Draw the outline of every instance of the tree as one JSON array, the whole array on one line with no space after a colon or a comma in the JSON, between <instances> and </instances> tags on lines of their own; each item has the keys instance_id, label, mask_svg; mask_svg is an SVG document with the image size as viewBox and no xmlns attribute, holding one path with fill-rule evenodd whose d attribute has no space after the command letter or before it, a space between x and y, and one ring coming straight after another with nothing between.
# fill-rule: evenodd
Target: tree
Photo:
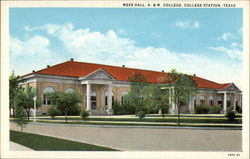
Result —
<instances>
[{"instance_id":1,"label":"tree","mask_svg":"<svg viewBox=\"0 0 250 159\"><path fill-rule=\"evenodd\" d=\"M79 108L79 106L78 104L82 102L82 98L79 93L73 92L54 92L52 93L48 93L48 97L57 108L59 110L63 113L64 113L65 117L65 121L67 124L67 115L74 110Z\"/></svg>"},{"instance_id":2,"label":"tree","mask_svg":"<svg viewBox=\"0 0 250 159\"><path fill-rule=\"evenodd\" d=\"M17 125L21 127L21 132L23 132L23 128L27 125L28 121L28 117L26 112L23 107L17 107L16 112L16 113L15 117L14 122L16 122Z\"/></svg>"},{"instance_id":3,"label":"tree","mask_svg":"<svg viewBox=\"0 0 250 159\"><path fill-rule=\"evenodd\" d=\"M128 79L128 81L138 83L146 83L147 82L147 78L141 73L137 72L132 72L132 74Z\"/></svg>"},{"instance_id":4,"label":"tree","mask_svg":"<svg viewBox=\"0 0 250 159\"><path fill-rule=\"evenodd\" d=\"M175 106L176 105L177 105L177 109L178 125L180 125L180 108L183 104L188 102L191 96L195 95L195 83L189 75L177 72L175 69L171 69L165 77L161 78L162 83L168 84L166 85L169 89L169 92L171 92L171 100Z\"/></svg>"},{"instance_id":5,"label":"tree","mask_svg":"<svg viewBox=\"0 0 250 159\"><path fill-rule=\"evenodd\" d=\"M136 116L138 112L141 107L143 107L144 103L143 98L143 89L144 87L147 83L147 78L141 73L137 72L133 72L131 76L127 79L131 82L131 89L128 95L126 95L125 100L127 100L128 103L135 108L135 114Z\"/></svg>"},{"instance_id":6,"label":"tree","mask_svg":"<svg viewBox=\"0 0 250 159\"><path fill-rule=\"evenodd\" d=\"M20 90L16 98L16 106L20 108L23 108L26 112L28 117L28 121L30 118L30 109L34 108L34 99L33 99L35 96L38 97L36 89L33 88L29 85L28 84L26 88L24 88L20 89ZM37 98L36 102L36 106L38 109L41 105L41 102L40 98Z\"/></svg>"},{"instance_id":7,"label":"tree","mask_svg":"<svg viewBox=\"0 0 250 159\"><path fill-rule=\"evenodd\" d=\"M14 73L14 70L11 75L9 77L9 113L10 113L9 115L11 116L11 108L13 111L13 115L15 114L16 104L17 96L19 92L22 88L19 84L20 80L18 75L17 77Z\"/></svg>"},{"instance_id":8,"label":"tree","mask_svg":"<svg viewBox=\"0 0 250 159\"><path fill-rule=\"evenodd\" d=\"M158 84L152 84L150 85L145 87L144 90L145 101L146 101L148 108L148 116L149 114L149 108L152 107L156 108L157 110L161 110L162 117L164 118L164 114L167 113L168 113L169 105L169 99L168 90L163 87L162 87Z\"/></svg>"}]
</instances>

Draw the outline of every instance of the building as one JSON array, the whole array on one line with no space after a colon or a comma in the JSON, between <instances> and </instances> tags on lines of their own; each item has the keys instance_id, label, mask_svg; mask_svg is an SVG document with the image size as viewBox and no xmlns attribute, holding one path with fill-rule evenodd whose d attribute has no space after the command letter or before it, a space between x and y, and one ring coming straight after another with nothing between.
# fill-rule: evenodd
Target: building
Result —
<instances>
[{"instance_id":1,"label":"building","mask_svg":"<svg viewBox=\"0 0 250 159\"><path fill-rule=\"evenodd\" d=\"M80 107L91 111L105 111L108 113L112 114L112 103L115 99L119 101L123 102L123 98L130 90L130 83L128 79L134 71L144 75L150 83L159 83L159 78L167 74L167 73L139 69L127 68L124 65L121 67L81 62L77 62L72 59L71 60L52 66L47 65L47 68L37 71L33 71L32 73L22 76L24 80L24 84L28 84L37 89L40 97L43 103L40 109L41 114L45 114L52 103L47 98L45 93L57 91L77 91L83 96L83 102ZM196 96L190 98L190 100L186 106L182 108L181 112L185 113L190 112L194 112L194 104L217 105L221 106L222 112L226 112L227 108L231 106L235 109L237 105L241 107L241 90L233 83L229 83L221 84L204 79L194 75L190 77L196 82ZM176 113L176 106L172 105L170 109L170 113Z\"/></svg>"}]
</instances>

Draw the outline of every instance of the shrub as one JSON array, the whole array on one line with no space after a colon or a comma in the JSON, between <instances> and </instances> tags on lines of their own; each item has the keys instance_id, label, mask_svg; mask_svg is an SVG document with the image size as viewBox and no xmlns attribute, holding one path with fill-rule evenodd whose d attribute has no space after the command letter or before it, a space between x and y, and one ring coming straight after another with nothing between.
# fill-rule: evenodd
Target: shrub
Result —
<instances>
[{"instance_id":1,"label":"shrub","mask_svg":"<svg viewBox=\"0 0 250 159\"><path fill-rule=\"evenodd\" d=\"M139 111L137 115L139 118L140 119L144 118L145 116L145 112L143 111Z\"/></svg>"},{"instance_id":2,"label":"shrub","mask_svg":"<svg viewBox=\"0 0 250 159\"><path fill-rule=\"evenodd\" d=\"M128 109L128 105L124 104L122 105L119 101L115 100L114 103L113 107L112 105L114 115L124 115L131 114L129 110Z\"/></svg>"},{"instance_id":3,"label":"shrub","mask_svg":"<svg viewBox=\"0 0 250 159\"><path fill-rule=\"evenodd\" d=\"M236 110L238 113L242 113L242 108L240 106L236 106Z\"/></svg>"},{"instance_id":4,"label":"shrub","mask_svg":"<svg viewBox=\"0 0 250 159\"><path fill-rule=\"evenodd\" d=\"M51 107L47 110L49 111L47 112L50 117L51 115L51 118L55 118L53 117L57 116L61 114L59 110L58 111L55 107Z\"/></svg>"},{"instance_id":5,"label":"shrub","mask_svg":"<svg viewBox=\"0 0 250 159\"><path fill-rule=\"evenodd\" d=\"M80 115L84 121L89 115L89 112L85 110L81 110Z\"/></svg>"},{"instance_id":6,"label":"shrub","mask_svg":"<svg viewBox=\"0 0 250 159\"><path fill-rule=\"evenodd\" d=\"M208 113L210 110L209 106L203 105L195 105L195 113L198 114L208 114Z\"/></svg>"},{"instance_id":7,"label":"shrub","mask_svg":"<svg viewBox=\"0 0 250 159\"><path fill-rule=\"evenodd\" d=\"M219 114L221 110L221 107L219 106L210 106L209 109L209 113L212 114Z\"/></svg>"},{"instance_id":8,"label":"shrub","mask_svg":"<svg viewBox=\"0 0 250 159\"><path fill-rule=\"evenodd\" d=\"M230 122L234 122L235 120L236 115L234 111L232 109L228 109L226 113L226 116Z\"/></svg>"},{"instance_id":9,"label":"shrub","mask_svg":"<svg viewBox=\"0 0 250 159\"><path fill-rule=\"evenodd\" d=\"M72 107L70 111L69 110L68 115L73 115L71 116L75 115L79 115L81 110L79 106L78 105L73 107Z\"/></svg>"}]
</instances>

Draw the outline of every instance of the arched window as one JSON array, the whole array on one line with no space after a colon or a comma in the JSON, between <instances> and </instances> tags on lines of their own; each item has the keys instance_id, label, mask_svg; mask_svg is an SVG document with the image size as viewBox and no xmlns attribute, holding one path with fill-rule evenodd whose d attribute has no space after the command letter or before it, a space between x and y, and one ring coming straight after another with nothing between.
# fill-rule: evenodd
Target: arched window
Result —
<instances>
[{"instance_id":1,"label":"arched window","mask_svg":"<svg viewBox=\"0 0 250 159\"><path fill-rule=\"evenodd\" d=\"M121 104L124 104L124 96L128 94L128 92L127 91L123 91L121 94Z\"/></svg>"},{"instance_id":2,"label":"arched window","mask_svg":"<svg viewBox=\"0 0 250 159\"><path fill-rule=\"evenodd\" d=\"M211 96L209 98L209 104L210 106L214 106L214 98L215 97Z\"/></svg>"},{"instance_id":3,"label":"arched window","mask_svg":"<svg viewBox=\"0 0 250 159\"><path fill-rule=\"evenodd\" d=\"M91 109L96 109L96 92L93 90L91 90Z\"/></svg>"},{"instance_id":4,"label":"arched window","mask_svg":"<svg viewBox=\"0 0 250 159\"><path fill-rule=\"evenodd\" d=\"M43 94L43 104L46 105L51 105L52 104L51 100L48 99L47 94L50 93L55 92L54 88L50 86L46 87L45 88Z\"/></svg>"},{"instance_id":5,"label":"arched window","mask_svg":"<svg viewBox=\"0 0 250 159\"><path fill-rule=\"evenodd\" d=\"M64 92L69 93L74 92L74 89L73 88L69 88Z\"/></svg>"},{"instance_id":6,"label":"arched window","mask_svg":"<svg viewBox=\"0 0 250 159\"><path fill-rule=\"evenodd\" d=\"M106 90L104 94L105 98L105 106L109 105L108 104L108 90ZM111 90L112 98L112 106L114 103L114 94Z\"/></svg>"},{"instance_id":7,"label":"arched window","mask_svg":"<svg viewBox=\"0 0 250 159\"><path fill-rule=\"evenodd\" d=\"M228 107L232 106L231 105L231 99L228 95L227 98L227 102L226 100L227 106Z\"/></svg>"},{"instance_id":8,"label":"arched window","mask_svg":"<svg viewBox=\"0 0 250 159\"><path fill-rule=\"evenodd\" d=\"M200 104L203 105L205 104L205 97L204 96L200 96Z\"/></svg>"}]
</instances>

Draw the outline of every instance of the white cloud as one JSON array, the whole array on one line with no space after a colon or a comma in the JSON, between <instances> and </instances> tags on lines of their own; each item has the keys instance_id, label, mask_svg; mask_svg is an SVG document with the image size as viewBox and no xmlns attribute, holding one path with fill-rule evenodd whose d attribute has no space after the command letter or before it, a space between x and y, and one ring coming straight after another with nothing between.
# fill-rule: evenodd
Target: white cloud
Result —
<instances>
[{"instance_id":1,"label":"white cloud","mask_svg":"<svg viewBox=\"0 0 250 159\"><path fill-rule=\"evenodd\" d=\"M235 42L233 42L230 46L231 48L235 48L242 49L243 46L241 46L243 45Z\"/></svg>"},{"instance_id":2,"label":"white cloud","mask_svg":"<svg viewBox=\"0 0 250 159\"><path fill-rule=\"evenodd\" d=\"M221 36L217 37L217 40L222 40L227 41L231 39L235 39L236 38L232 33L226 32L225 34L224 32Z\"/></svg>"},{"instance_id":3,"label":"white cloud","mask_svg":"<svg viewBox=\"0 0 250 159\"><path fill-rule=\"evenodd\" d=\"M231 59L235 59L242 60L242 45L234 42L234 44L233 42L230 46L230 48L225 48L224 46L216 47L210 47L210 49L220 52L227 54Z\"/></svg>"},{"instance_id":4,"label":"white cloud","mask_svg":"<svg viewBox=\"0 0 250 159\"><path fill-rule=\"evenodd\" d=\"M198 29L200 26L199 22L194 22L193 25L193 27Z\"/></svg>"},{"instance_id":5,"label":"white cloud","mask_svg":"<svg viewBox=\"0 0 250 159\"><path fill-rule=\"evenodd\" d=\"M119 29L117 32L118 34L123 35L127 35L127 32L123 29Z\"/></svg>"},{"instance_id":6,"label":"white cloud","mask_svg":"<svg viewBox=\"0 0 250 159\"><path fill-rule=\"evenodd\" d=\"M176 21L176 26L180 27L184 29L199 29L200 25L199 22L195 21L196 22L184 21L178 21L177 23Z\"/></svg>"},{"instance_id":7,"label":"white cloud","mask_svg":"<svg viewBox=\"0 0 250 159\"><path fill-rule=\"evenodd\" d=\"M61 41L64 48L70 56L77 60L85 62L100 63L120 66L124 64L128 67L153 70L159 71L163 70L167 71L172 68L176 68L178 71L196 75L218 82L234 82L241 87L241 83L239 77L241 77L241 67L238 65L228 65L226 62L219 59L211 59L207 57L189 53L176 53L171 51L166 48L158 48L150 46L146 47L137 47L135 41L128 38L121 38L114 30L110 30L104 33L93 31L87 28L75 29L73 24L68 23L63 25L49 24L44 25L39 28L47 31L48 34L53 36ZM237 58L242 53L229 51L232 50L239 50L240 44L232 43L230 49L219 47L210 47L214 50L227 53L234 58ZM28 39L24 42L18 40L12 43L14 49L15 48L16 52L21 52L23 51L17 51L24 48L19 45L23 45L27 48ZM199 22L190 24L193 27L199 27ZM49 42L43 42L43 47L48 48ZM187 24L183 24L179 24L187 27Z\"/></svg>"},{"instance_id":8,"label":"white cloud","mask_svg":"<svg viewBox=\"0 0 250 159\"><path fill-rule=\"evenodd\" d=\"M50 41L45 37L38 35L36 35L23 41L18 38L15 38L11 37L10 40L10 54L13 55L21 55L30 56L34 55L38 56L51 57L54 53L48 49Z\"/></svg>"}]
</instances>

